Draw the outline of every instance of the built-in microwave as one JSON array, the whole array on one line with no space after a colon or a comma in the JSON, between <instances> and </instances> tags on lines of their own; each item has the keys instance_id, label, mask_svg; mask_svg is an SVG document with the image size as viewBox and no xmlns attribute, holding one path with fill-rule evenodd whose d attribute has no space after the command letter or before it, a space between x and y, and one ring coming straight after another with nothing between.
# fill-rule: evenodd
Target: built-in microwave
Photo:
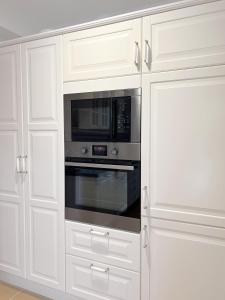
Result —
<instances>
[{"instance_id":1,"label":"built-in microwave","mask_svg":"<svg viewBox=\"0 0 225 300\"><path fill-rule=\"evenodd\" d=\"M64 95L65 128L65 140L68 142L96 142L140 143L140 113L141 91L140 89L129 89L125 90L107 91L90 93L74 94L68 94Z\"/></svg>"}]
</instances>

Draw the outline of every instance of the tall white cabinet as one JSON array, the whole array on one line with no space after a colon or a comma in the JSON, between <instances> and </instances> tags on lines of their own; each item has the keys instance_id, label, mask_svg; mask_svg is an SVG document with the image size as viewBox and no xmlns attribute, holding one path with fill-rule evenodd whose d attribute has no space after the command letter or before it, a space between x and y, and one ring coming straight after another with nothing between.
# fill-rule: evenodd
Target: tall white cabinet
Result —
<instances>
[{"instance_id":1,"label":"tall white cabinet","mask_svg":"<svg viewBox=\"0 0 225 300\"><path fill-rule=\"evenodd\" d=\"M22 44L23 88L24 112L24 136L27 174L25 182L27 240L27 274L28 278L43 284L60 289L64 288L65 273L64 258L65 253L64 244L64 160L63 115L61 41L61 37L55 37Z\"/></svg>"},{"instance_id":2,"label":"tall white cabinet","mask_svg":"<svg viewBox=\"0 0 225 300\"><path fill-rule=\"evenodd\" d=\"M24 203L23 178L20 172L20 165L21 161L20 157L23 153L22 132L22 110L21 87L21 74L20 51L20 46L16 45L0 49L0 173L1 171L0 180L0 269L7 272L24 277L24 242L25 238L24 233Z\"/></svg>"},{"instance_id":3,"label":"tall white cabinet","mask_svg":"<svg viewBox=\"0 0 225 300\"><path fill-rule=\"evenodd\" d=\"M224 184L225 170L224 158L225 148L225 66L225 39L221 29L225 27L225 1L212 3L159 14L144 19L143 35L146 46L144 50L151 52L151 59L149 67L144 61L142 82L143 86L142 133L142 158L143 162L142 179L142 300L187 300L212 299L223 300L225 293L224 287L225 243L225 206L224 202L225 192Z\"/></svg>"},{"instance_id":4,"label":"tall white cabinet","mask_svg":"<svg viewBox=\"0 0 225 300\"><path fill-rule=\"evenodd\" d=\"M54 37L0 49L0 188L0 270L8 272L54 288L65 290L65 252L64 229L64 162L63 111L62 71L61 37Z\"/></svg>"}]
</instances>

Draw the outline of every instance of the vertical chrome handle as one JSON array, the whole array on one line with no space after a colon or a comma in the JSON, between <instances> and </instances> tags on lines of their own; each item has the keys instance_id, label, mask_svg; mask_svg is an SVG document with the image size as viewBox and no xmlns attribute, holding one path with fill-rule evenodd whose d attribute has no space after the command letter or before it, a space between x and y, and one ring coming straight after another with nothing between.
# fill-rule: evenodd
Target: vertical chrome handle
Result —
<instances>
[{"instance_id":1,"label":"vertical chrome handle","mask_svg":"<svg viewBox=\"0 0 225 300\"><path fill-rule=\"evenodd\" d=\"M134 62L137 68L139 68L139 44L136 40L135 43L135 58Z\"/></svg>"},{"instance_id":2,"label":"vertical chrome handle","mask_svg":"<svg viewBox=\"0 0 225 300\"><path fill-rule=\"evenodd\" d=\"M27 174L28 173L27 168L27 155L26 155L22 157L22 172L20 173Z\"/></svg>"},{"instance_id":3,"label":"vertical chrome handle","mask_svg":"<svg viewBox=\"0 0 225 300\"><path fill-rule=\"evenodd\" d=\"M143 247L145 250L148 246L147 239L147 225L144 225L143 229L144 233L144 243Z\"/></svg>"},{"instance_id":4,"label":"vertical chrome handle","mask_svg":"<svg viewBox=\"0 0 225 300\"><path fill-rule=\"evenodd\" d=\"M145 40L145 57L144 61L149 69L150 66L150 46L148 40Z\"/></svg>"},{"instance_id":5,"label":"vertical chrome handle","mask_svg":"<svg viewBox=\"0 0 225 300\"><path fill-rule=\"evenodd\" d=\"M21 165L21 156L17 156L16 161L16 169L17 173L21 173L21 167L20 169Z\"/></svg>"},{"instance_id":6,"label":"vertical chrome handle","mask_svg":"<svg viewBox=\"0 0 225 300\"><path fill-rule=\"evenodd\" d=\"M145 186L143 187L144 195L144 205L143 207L146 211L148 209L147 196L147 190L148 190L147 186Z\"/></svg>"}]
</instances>

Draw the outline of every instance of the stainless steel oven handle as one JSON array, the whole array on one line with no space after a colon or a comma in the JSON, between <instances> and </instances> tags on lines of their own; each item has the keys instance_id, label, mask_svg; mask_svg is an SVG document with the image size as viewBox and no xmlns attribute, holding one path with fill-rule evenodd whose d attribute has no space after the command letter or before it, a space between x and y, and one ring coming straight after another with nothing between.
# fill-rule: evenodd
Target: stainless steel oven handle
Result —
<instances>
[{"instance_id":1,"label":"stainless steel oven handle","mask_svg":"<svg viewBox=\"0 0 225 300\"><path fill-rule=\"evenodd\" d=\"M65 166L83 167L88 168L104 169L108 169L123 170L132 171L134 170L134 166L120 165L101 164L86 163L72 162L65 162Z\"/></svg>"}]
</instances>

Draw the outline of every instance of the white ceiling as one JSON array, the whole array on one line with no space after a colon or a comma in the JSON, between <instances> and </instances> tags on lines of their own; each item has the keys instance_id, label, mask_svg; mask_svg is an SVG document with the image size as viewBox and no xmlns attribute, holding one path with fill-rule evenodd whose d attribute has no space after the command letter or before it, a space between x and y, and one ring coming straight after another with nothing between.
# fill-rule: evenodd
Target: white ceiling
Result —
<instances>
[{"instance_id":1,"label":"white ceiling","mask_svg":"<svg viewBox=\"0 0 225 300\"><path fill-rule=\"evenodd\" d=\"M81 23L95 20L137 10L169 3L176 0L6 0L0 0L0 41L13 38L17 36L24 36L50 29L56 29L62 27L74 25Z\"/></svg>"}]
</instances>

